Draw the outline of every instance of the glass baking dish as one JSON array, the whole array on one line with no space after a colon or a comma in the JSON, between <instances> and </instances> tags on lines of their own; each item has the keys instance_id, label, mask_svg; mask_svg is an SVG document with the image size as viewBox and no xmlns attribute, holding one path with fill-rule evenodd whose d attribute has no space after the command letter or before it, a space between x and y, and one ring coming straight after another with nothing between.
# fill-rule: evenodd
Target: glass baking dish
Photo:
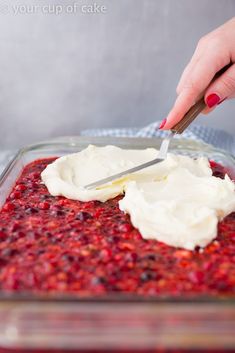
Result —
<instances>
[{"instance_id":1,"label":"glass baking dish","mask_svg":"<svg viewBox=\"0 0 235 353\"><path fill-rule=\"evenodd\" d=\"M51 350L84 352L88 351L105 352L109 351L136 352L147 352L182 351L208 351L212 352L221 351L235 351L235 297L218 298L200 297L192 299L156 298L144 298L132 296L117 295L100 298L85 299L72 296L38 295L26 293L8 294L0 292L0 352L36 350L42 352ZM103 145L111 144L126 148L138 149L149 147L159 148L162 139L156 138L133 138L95 137L64 137L26 147L20 150L1 175L0 180L0 207L2 206L17 178L26 164L40 158L60 156L84 149L88 144ZM170 152L198 157L203 155L224 165L234 179L235 173L235 158L223 151L202 143L190 140L174 139L170 147Z\"/></svg>"}]
</instances>

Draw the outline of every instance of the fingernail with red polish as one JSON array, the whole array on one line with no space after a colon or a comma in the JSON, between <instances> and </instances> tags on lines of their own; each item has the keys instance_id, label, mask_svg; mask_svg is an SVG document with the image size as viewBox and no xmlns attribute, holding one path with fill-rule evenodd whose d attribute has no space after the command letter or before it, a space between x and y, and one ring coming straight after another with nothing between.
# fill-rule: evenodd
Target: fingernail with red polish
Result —
<instances>
[{"instance_id":1,"label":"fingernail with red polish","mask_svg":"<svg viewBox=\"0 0 235 353\"><path fill-rule=\"evenodd\" d=\"M218 105L225 101L227 98L227 97L223 99L218 103Z\"/></svg>"},{"instance_id":2,"label":"fingernail with red polish","mask_svg":"<svg viewBox=\"0 0 235 353\"><path fill-rule=\"evenodd\" d=\"M165 126L167 119L164 119L159 126L159 129L161 129Z\"/></svg>"},{"instance_id":3,"label":"fingernail with red polish","mask_svg":"<svg viewBox=\"0 0 235 353\"><path fill-rule=\"evenodd\" d=\"M220 98L217 94L213 93L214 94L210 94L206 99L206 103L209 108L211 108L215 106L220 102Z\"/></svg>"}]
</instances>

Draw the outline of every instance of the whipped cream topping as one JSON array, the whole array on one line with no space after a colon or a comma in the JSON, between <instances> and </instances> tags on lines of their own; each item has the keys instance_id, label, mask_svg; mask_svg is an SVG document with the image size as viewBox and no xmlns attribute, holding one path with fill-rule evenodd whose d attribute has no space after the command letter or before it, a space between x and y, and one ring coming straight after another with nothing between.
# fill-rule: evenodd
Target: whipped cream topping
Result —
<instances>
[{"instance_id":1,"label":"whipped cream topping","mask_svg":"<svg viewBox=\"0 0 235 353\"><path fill-rule=\"evenodd\" d=\"M235 185L227 175L224 180L212 176L212 171L206 158L193 159L186 156L168 154L166 160L153 166L149 167L108 184L98 189L86 190L85 185L151 160L157 157L158 150L151 148L143 150L126 150L113 146L98 147L90 145L84 151L62 157L46 167L41 176L51 195L56 196L60 195L70 199L83 201L98 200L103 202L125 192L125 196L119 203L120 209L130 215L133 224L145 239L155 239L169 245L192 250L197 246L204 247L216 237L218 221L235 210Z\"/></svg>"},{"instance_id":2,"label":"whipped cream topping","mask_svg":"<svg viewBox=\"0 0 235 353\"><path fill-rule=\"evenodd\" d=\"M113 198L124 192L124 187L127 181L132 180L151 180L154 176L151 170L144 170L119 180L99 189L86 190L84 186L93 182L133 167L150 160L156 158L158 151L152 148L141 150L126 150L113 146L98 147L90 144L87 148L80 152L61 157L51 164L46 167L41 176L51 195L56 196L60 195L70 199L85 201L98 200L104 202L109 199ZM163 174L160 170L159 175Z\"/></svg>"},{"instance_id":3,"label":"whipped cream topping","mask_svg":"<svg viewBox=\"0 0 235 353\"><path fill-rule=\"evenodd\" d=\"M197 246L204 247L210 243L217 235L217 227L218 221L233 211L235 207L234 183L226 175L225 180L210 176L197 176L193 174L185 168L180 167L173 171L162 181L138 184L132 181L128 184L125 192L125 196L119 203L120 209L130 214L132 224L138 228L144 239L155 239L172 246L193 250Z\"/></svg>"}]
</instances>

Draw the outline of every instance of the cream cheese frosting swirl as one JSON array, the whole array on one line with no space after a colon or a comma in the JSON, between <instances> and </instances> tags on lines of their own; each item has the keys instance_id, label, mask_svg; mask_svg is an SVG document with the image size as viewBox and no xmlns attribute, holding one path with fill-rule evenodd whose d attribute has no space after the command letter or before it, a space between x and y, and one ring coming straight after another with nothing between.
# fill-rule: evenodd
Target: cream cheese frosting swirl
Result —
<instances>
[{"instance_id":1,"label":"cream cheese frosting swirl","mask_svg":"<svg viewBox=\"0 0 235 353\"><path fill-rule=\"evenodd\" d=\"M82 151L59 158L45 168L41 176L51 195L56 196L63 196L70 199L85 201L98 200L104 202L121 194L126 193L119 203L120 209L129 214L133 224L145 239L155 239L172 246L193 250L197 246L204 247L216 237L218 221L235 210L235 187L233 182L227 175L224 180L212 176L212 171L206 158L193 159L189 157L171 154L168 155L165 161L130 175L97 189L87 190L83 186L99 179L104 178L156 158L158 154L158 150L151 148L143 150L127 150L112 146L99 147L91 145Z\"/></svg>"}]
</instances>

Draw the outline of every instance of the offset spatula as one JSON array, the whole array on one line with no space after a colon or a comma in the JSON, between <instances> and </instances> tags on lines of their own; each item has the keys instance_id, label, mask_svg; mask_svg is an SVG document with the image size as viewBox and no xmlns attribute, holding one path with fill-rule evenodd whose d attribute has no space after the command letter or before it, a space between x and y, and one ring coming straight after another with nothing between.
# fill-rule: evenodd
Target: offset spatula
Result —
<instances>
[{"instance_id":1,"label":"offset spatula","mask_svg":"<svg viewBox=\"0 0 235 353\"><path fill-rule=\"evenodd\" d=\"M85 186L86 189L91 189L96 188L103 185L119 179L124 176L134 173L138 171L156 164L165 160L168 150L169 145L172 138L175 134L181 134L192 122L200 113L206 106L203 96L199 101L195 103L195 105L191 107L180 122L179 122L172 128L170 133L162 142L158 156L155 159L132 168L116 174L99 180Z\"/></svg>"},{"instance_id":2,"label":"offset spatula","mask_svg":"<svg viewBox=\"0 0 235 353\"><path fill-rule=\"evenodd\" d=\"M206 106L204 99L204 92L201 98L192 106L182 119L172 128L170 133L162 142L159 153L157 158L132 168L124 171L103 179L101 179L85 186L86 189L91 189L96 188L103 185L119 179L122 177L133 173L163 161L167 155L169 145L172 138L175 134L181 134L194 120L201 112ZM212 82L224 73L232 64L230 63L220 70L214 77L211 82Z\"/></svg>"}]
</instances>

